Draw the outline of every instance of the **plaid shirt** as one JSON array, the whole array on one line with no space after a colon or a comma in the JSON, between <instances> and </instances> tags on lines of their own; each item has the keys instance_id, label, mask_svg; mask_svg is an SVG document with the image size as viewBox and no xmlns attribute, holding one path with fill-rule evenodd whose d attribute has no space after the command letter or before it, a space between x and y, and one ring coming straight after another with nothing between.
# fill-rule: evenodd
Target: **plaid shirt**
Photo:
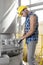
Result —
<instances>
[{"instance_id":1,"label":"plaid shirt","mask_svg":"<svg viewBox=\"0 0 43 65\"><path fill-rule=\"evenodd\" d=\"M26 18L25 25L24 33L26 34L30 29L30 15L33 15L37 17L36 22L36 26L34 34L33 34L30 36L26 38L26 42L27 44L32 41L37 41L38 39L38 18L36 14L33 14L32 12L30 13L29 14Z\"/></svg>"}]
</instances>

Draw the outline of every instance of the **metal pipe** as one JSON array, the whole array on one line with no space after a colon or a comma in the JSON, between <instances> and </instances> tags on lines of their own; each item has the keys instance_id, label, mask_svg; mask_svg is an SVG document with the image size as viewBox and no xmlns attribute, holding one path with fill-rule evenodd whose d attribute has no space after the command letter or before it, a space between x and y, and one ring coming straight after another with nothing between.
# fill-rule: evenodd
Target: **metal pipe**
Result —
<instances>
[{"instance_id":1,"label":"metal pipe","mask_svg":"<svg viewBox=\"0 0 43 65\"><path fill-rule=\"evenodd\" d=\"M19 29L18 33L21 34L21 18L19 18ZM18 7L21 6L21 0L18 0Z\"/></svg>"},{"instance_id":2,"label":"metal pipe","mask_svg":"<svg viewBox=\"0 0 43 65\"><path fill-rule=\"evenodd\" d=\"M36 11L43 10L43 8L39 8L39 9L30 10L34 12Z\"/></svg>"},{"instance_id":3,"label":"metal pipe","mask_svg":"<svg viewBox=\"0 0 43 65\"><path fill-rule=\"evenodd\" d=\"M43 2L39 2L41 3L38 3L27 5L29 7L33 7L41 5L43 5Z\"/></svg>"}]
</instances>

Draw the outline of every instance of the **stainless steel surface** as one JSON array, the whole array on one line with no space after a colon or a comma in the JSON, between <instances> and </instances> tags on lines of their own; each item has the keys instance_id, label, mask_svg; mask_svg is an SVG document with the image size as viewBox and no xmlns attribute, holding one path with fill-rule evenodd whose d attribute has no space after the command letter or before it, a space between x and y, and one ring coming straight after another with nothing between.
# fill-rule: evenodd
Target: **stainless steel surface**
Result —
<instances>
[{"instance_id":1,"label":"stainless steel surface","mask_svg":"<svg viewBox=\"0 0 43 65\"><path fill-rule=\"evenodd\" d=\"M22 44L23 43L19 44L18 43L19 40L17 39L13 39L11 34L7 34L3 33L4 34L0 34L0 42L1 46L0 53L1 51L0 61L4 54L5 56L7 54L9 57L10 58L9 65L11 64L12 65L16 64L17 65L17 64L20 65L20 64L22 60L19 60L22 59L21 55L22 57L21 53L22 55L22 48L23 50ZM17 61L18 58L20 59L18 60ZM15 62L14 63L14 61L15 61ZM4 61L4 63L5 63L5 62ZM19 62L19 63L18 64L18 62Z\"/></svg>"},{"instance_id":2,"label":"stainless steel surface","mask_svg":"<svg viewBox=\"0 0 43 65\"><path fill-rule=\"evenodd\" d=\"M21 44L18 44L18 39L16 39L16 20L17 18L16 18L16 14L17 14L17 0L0 0L0 65L20 65L21 62L22 60L22 57L21 56L22 56L22 43ZM6 62L8 59L9 63L8 62L7 63L5 63L5 58L6 58ZM8 58L6 58L6 54L9 57L9 59ZM5 55L5 56L4 55ZM19 60L18 60L19 59ZM8 63L8 64L7 63Z\"/></svg>"},{"instance_id":3,"label":"stainless steel surface","mask_svg":"<svg viewBox=\"0 0 43 65\"><path fill-rule=\"evenodd\" d=\"M1 29L0 27L0 33L11 33L14 32L14 31L16 27L15 25L16 21L15 17L17 12L16 9L17 11L17 2L14 0L10 1L8 0L4 1L6 0L0 0L1 4L0 5L0 13L1 11L0 16L0 25ZM12 31L10 30L13 29ZM6 3L7 3L7 4L6 5ZM1 5L2 5L2 6L1 7ZM10 31L11 32L9 32L9 31Z\"/></svg>"},{"instance_id":4,"label":"stainless steel surface","mask_svg":"<svg viewBox=\"0 0 43 65\"><path fill-rule=\"evenodd\" d=\"M23 43L19 44L18 43L19 40L18 39L14 39L12 38L12 34L8 34L2 33L4 34L0 34L0 39L2 47L2 51L1 49L2 55L4 52L4 55L6 51L6 54L12 54L13 52L13 55L17 55L17 54L21 53L22 49L22 44Z\"/></svg>"},{"instance_id":5,"label":"stainless steel surface","mask_svg":"<svg viewBox=\"0 0 43 65\"><path fill-rule=\"evenodd\" d=\"M10 7L14 1L15 0L0 0L0 22L3 16Z\"/></svg>"},{"instance_id":6,"label":"stainless steel surface","mask_svg":"<svg viewBox=\"0 0 43 65\"><path fill-rule=\"evenodd\" d=\"M22 53L16 56L11 58L9 65L22 65L22 56L23 54Z\"/></svg>"},{"instance_id":7,"label":"stainless steel surface","mask_svg":"<svg viewBox=\"0 0 43 65\"><path fill-rule=\"evenodd\" d=\"M7 55L3 55L0 59L0 65L6 65L4 64L8 65L10 60L9 56Z\"/></svg>"}]
</instances>

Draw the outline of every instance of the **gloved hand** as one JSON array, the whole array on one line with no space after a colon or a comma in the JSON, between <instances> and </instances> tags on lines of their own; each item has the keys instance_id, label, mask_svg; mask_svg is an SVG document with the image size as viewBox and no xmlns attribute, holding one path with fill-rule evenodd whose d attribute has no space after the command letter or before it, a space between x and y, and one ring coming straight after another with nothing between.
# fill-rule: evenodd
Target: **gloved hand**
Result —
<instances>
[{"instance_id":1,"label":"gloved hand","mask_svg":"<svg viewBox=\"0 0 43 65\"><path fill-rule=\"evenodd\" d=\"M21 38L18 42L19 45L22 41L22 40Z\"/></svg>"}]
</instances>

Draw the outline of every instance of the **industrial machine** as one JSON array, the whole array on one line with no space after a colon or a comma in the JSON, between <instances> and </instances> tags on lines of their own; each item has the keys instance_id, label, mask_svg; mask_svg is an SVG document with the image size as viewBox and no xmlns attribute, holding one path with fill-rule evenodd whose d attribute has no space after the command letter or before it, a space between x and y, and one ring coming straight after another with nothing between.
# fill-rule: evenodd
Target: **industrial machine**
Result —
<instances>
[{"instance_id":1,"label":"industrial machine","mask_svg":"<svg viewBox=\"0 0 43 65\"><path fill-rule=\"evenodd\" d=\"M16 14L17 6L17 2L14 0L0 0L0 65L21 65L22 61L22 44L18 44L19 39L16 38Z\"/></svg>"},{"instance_id":2,"label":"industrial machine","mask_svg":"<svg viewBox=\"0 0 43 65\"><path fill-rule=\"evenodd\" d=\"M19 65L21 63L22 60L22 45L21 44L18 44L18 40L17 39L13 39L11 38L12 37L11 34L8 34L8 33L7 34L0 34L0 37L3 37L0 39L0 64L4 65L3 64L6 65L6 64L14 65L14 64L17 65L18 64ZM13 59L11 60L11 59ZM19 60L18 60L19 59ZM12 62L12 63L11 62ZM18 63L19 63L19 64Z\"/></svg>"}]
</instances>

